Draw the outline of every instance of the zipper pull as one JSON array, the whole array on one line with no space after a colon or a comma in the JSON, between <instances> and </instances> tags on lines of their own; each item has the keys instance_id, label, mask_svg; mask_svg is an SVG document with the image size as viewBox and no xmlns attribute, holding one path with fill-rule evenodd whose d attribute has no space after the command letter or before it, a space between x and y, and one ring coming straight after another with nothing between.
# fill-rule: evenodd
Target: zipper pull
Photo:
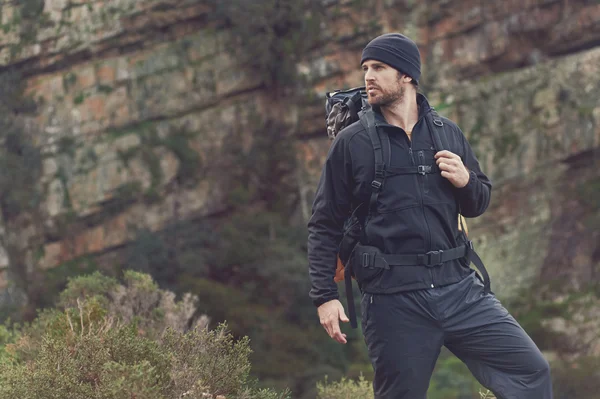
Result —
<instances>
[{"instance_id":1,"label":"zipper pull","mask_svg":"<svg viewBox=\"0 0 600 399\"><path fill-rule=\"evenodd\" d=\"M370 300L370 304L374 303L373 302L373 294L371 294Z\"/></svg>"}]
</instances>

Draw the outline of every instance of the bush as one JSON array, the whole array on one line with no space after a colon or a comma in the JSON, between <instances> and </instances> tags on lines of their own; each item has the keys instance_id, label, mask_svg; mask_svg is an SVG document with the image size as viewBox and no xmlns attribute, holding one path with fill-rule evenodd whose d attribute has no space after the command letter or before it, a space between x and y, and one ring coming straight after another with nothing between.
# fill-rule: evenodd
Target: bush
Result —
<instances>
[{"instance_id":1,"label":"bush","mask_svg":"<svg viewBox=\"0 0 600 399\"><path fill-rule=\"evenodd\" d=\"M357 381L344 378L337 382L328 383L327 376L324 382L317 384L318 395L318 399L370 399L374 398L373 388L371 382L368 381L361 375ZM482 390L479 391L478 396L482 399L496 399L489 390ZM443 396L440 397L451 398L466 397L453 395ZM431 385L429 391L432 391ZM430 392L430 397L432 392Z\"/></svg>"},{"instance_id":2,"label":"bush","mask_svg":"<svg viewBox=\"0 0 600 399\"><path fill-rule=\"evenodd\" d=\"M6 397L40 399L45 398L122 398L143 397L149 399L165 398L168 391L170 365L168 353L160 348L158 344L148 339L139 337L131 326L122 326L118 328L109 328L110 324L107 319L106 324L91 327L86 331L78 331L75 327L66 334L56 337L46 336L36 358L27 362L16 362L0 371L0 397ZM27 340L20 340L19 345L25 345ZM64 318L68 319L67 312Z\"/></svg>"},{"instance_id":3,"label":"bush","mask_svg":"<svg viewBox=\"0 0 600 399\"><path fill-rule=\"evenodd\" d=\"M192 318L195 311L191 297L181 302L175 302L173 294L159 289L149 276L133 272L127 272L124 285L99 274L73 279L61 296L60 308L45 311L30 325L23 327L17 334L2 328L2 339L6 342L2 354L3 367L0 371L0 397L40 399L52 398L71 399L105 398L118 399L142 398L147 399L211 398L222 395L228 399L281 399L290 396L285 392L281 394L268 389L255 389L256 383L249 378L250 366L248 358L251 352L248 338L235 340L224 323L212 331L207 328L206 318Z\"/></svg>"},{"instance_id":4,"label":"bush","mask_svg":"<svg viewBox=\"0 0 600 399\"><path fill-rule=\"evenodd\" d=\"M344 378L337 382L328 383L327 376L323 383L317 383L318 399L373 399L374 396L372 384L361 375L357 381Z\"/></svg>"}]
</instances>

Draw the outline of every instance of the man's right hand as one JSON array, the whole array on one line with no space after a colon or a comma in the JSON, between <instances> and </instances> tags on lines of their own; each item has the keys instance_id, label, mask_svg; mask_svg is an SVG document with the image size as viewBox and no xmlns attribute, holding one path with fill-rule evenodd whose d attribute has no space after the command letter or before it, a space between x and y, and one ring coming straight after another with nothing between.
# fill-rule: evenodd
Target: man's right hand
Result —
<instances>
[{"instance_id":1,"label":"man's right hand","mask_svg":"<svg viewBox=\"0 0 600 399\"><path fill-rule=\"evenodd\" d=\"M339 320L346 322L350 322L345 313L343 306L339 300L335 299L322 304L317 309L321 325L325 328L330 337L343 344L347 343L346 334L343 334L340 329Z\"/></svg>"}]
</instances>

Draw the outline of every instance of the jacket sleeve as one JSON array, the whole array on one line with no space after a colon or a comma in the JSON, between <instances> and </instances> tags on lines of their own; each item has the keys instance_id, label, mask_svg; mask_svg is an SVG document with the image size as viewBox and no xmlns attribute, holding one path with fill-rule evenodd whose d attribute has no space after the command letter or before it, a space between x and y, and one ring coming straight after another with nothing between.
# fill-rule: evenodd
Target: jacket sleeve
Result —
<instances>
[{"instance_id":1,"label":"jacket sleeve","mask_svg":"<svg viewBox=\"0 0 600 399\"><path fill-rule=\"evenodd\" d=\"M352 184L353 180L352 171L352 163L347 141L341 133L334 141L330 148L318 185L312 208L312 214L308 224L308 249L309 275L311 283L310 297L316 307L328 301L339 298L337 286L334 280L337 262L337 252L343 233L344 222L348 216L351 209Z\"/></svg>"},{"instance_id":2,"label":"jacket sleeve","mask_svg":"<svg viewBox=\"0 0 600 399\"><path fill-rule=\"evenodd\" d=\"M477 158L463 133L458 128L463 147L463 155L462 160L469 172L470 177L466 186L456 190L460 208L461 214L466 217L476 217L482 215L486 210L490 202L492 185L490 179L482 172Z\"/></svg>"}]
</instances>

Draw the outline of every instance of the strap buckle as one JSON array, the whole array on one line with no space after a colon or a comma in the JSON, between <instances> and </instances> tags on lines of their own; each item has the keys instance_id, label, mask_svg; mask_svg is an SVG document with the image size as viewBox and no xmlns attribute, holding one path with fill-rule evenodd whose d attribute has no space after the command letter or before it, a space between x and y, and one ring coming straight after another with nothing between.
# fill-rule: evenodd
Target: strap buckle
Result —
<instances>
[{"instance_id":1,"label":"strap buckle","mask_svg":"<svg viewBox=\"0 0 600 399\"><path fill-rule=\"evenodd\" d=\"M366 268L370 267L370 254L366 252L362 254L362 266Z\"/></svg>"},{"instance_id":2,"label":"strap buckle","mask_svg":"<svg viewBox=\"0 0 600 399\"><path fill-rule=\"evenodd\" d=\"M371 186L377 190L379 190L382 186L382 182L375 180L373 180L371 184Z\"/></svg>"},{"instance_id":3,"label":"strap buckle","mask_svg":"<svg viewBox=\"0 0 600 399\"><path fill-rule=\"evenodd\" d=\"M424 175L427 173L431 173L432 167L431 165L418 165L418 173L422 175Z\"/></svg>"},{"instance_id":4,"label":"strap buckle","mask_svg":"<svg viewBox=\"0 0 600 399\"><path fill-rule=\"evenodd\" d=\"M443 264L442 263L442 256L444 252L443 250L436 250L434 251L430 251L426 253L427 257L427 261L426 266L431 267L439 265Z\"/></svg>"}]
</instances>

